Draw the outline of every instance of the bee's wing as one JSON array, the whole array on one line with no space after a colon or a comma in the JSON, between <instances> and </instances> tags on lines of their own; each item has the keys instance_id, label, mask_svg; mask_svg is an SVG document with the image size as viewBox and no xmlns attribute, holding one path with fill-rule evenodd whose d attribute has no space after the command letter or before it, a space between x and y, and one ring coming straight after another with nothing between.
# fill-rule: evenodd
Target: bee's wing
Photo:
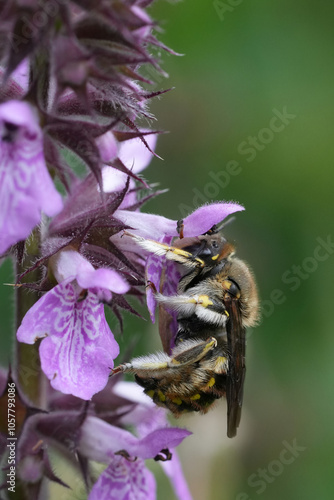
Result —
<instances>
[{"instance_id":1,"label":"bee's wing","mask_svg":"<svg viewBox=\"0 0 334 500\"><path fill-rule=\"evenodd\" d=\"M174 342L176 337L178 328L177 321L177 312L168 310L165 306L159 304L159 332L164 351L168 354L170 354L174 346ZM177 269L175 262L171 262L165 261L162 268L160 283L160 292L165 296L177 295L177 287L181 276Z\"/></svg>"},{"instance_id":2,"label":"bee's wing","mask_svg":"<svg viewBox=\"0 0 334 500\"><path fill-rule=\"evenodd\" d=\"M166 310L165 307L160 305L159 308L159 332L164 352L170 354L174 346L174 343L177 331L177 325L176 312L172 313Z\"/></svg>"},{"instance_id":3,"label":"bee's wing","mask_svg":"<svg viewBox=\"0 0 334 500\"><path fill-rule=\"evenodd\" d=\"M227 377L227 382L226 395L228 412L227 417L227 436L231 438L235 436L240 422L243 397L243 389L246 369L245 362L245 329L242 325L242 321L239 302L237 298L227 298L224 302L229 315L229 319L226 326L229 355L229 367Z\"/></svg>"}]
</instances>

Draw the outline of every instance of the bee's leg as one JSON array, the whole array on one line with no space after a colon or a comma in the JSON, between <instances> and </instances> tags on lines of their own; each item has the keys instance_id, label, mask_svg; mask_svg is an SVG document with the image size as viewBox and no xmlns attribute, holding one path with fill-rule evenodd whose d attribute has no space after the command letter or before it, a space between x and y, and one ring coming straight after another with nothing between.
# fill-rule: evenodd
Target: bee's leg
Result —
<instances>
[{"instance_id":1,"label":"bee's leg","mask_svg":"<svg viewBox=\"0 0 334 500\"><path fill-rule=\"evenodd\" d=\"M221 299L210 297L206 294L202 294L192 295L182 294L166 296L158 292L154 284L148 280L147 287L151 288L155 298L159 304L163 304L167 308L174 310L188 317L193 314L196 314L196 307L207 309L217 313L222 314L228 317L229 315ZM231 293L227 289L226 285L226 293ZM225 279L224 283L228 283Z\"/></svg>"},{"instance_id":2,"label":"bee's leg","mask_svg":"<svg viewBox=\"0 0 334 500\"><path fill-rule=\"evenodd\" d=\"M158 256L164 256L169 260L177 262L185 265L190 268L203 268L205 264L203 260L194 256L193 254L184 250L158 242L150 239L146 239L140 236L132 234L127 231L124 231L124 234L133 238L138 244L140 246L147 251Z\"/></svg>"},{"instance_id":3,"label":"bee's leg","mask_svg":"<svg viewBox=\"0 0 334 500\"><path fill-rule=\"evenodd\" d=\"M145 372L146 375L156 373L162 370L174 369L198 362L211 350L217 346L217 340L211 337L205 341L202 340L186 342L176 349L176 354L171 357L164 353L158 353L151 355L135 358L130 363L124 363L113 369L111 375L121 372L129 372L140 373Z\"/></svg>"},{"instance_id":4,"label":"bee's leg","mask_svg":"<svg viewBox=\"0 0 334 500\"><path fill-rule=\"evenodd\" d=\"M187 307L188 305L192 312L197 306L205 307L213 306L213 302L208 295L203 294L199 295L190 296L190 295L183 294L168 296L166 296L160 293L156 292L155 297L158 302L167 306L171 309L176 310L183 309L183 306Z\"/></svg>"},{"instance_id":5,"label":"bee's leg","mask_svg":"<svg viewBox=\"0 0 334 500\"><path fill-rule=\"evenodd\" d=\"M169 296L165 296L160 293L154 293L155 298L159 304L163 304L168 309L176 311L178 313L178 317L187 318L194 316L210 324L218 326L224 326L228 317L228 313L222 301L211 298L207 295L204 294L191 296L183 294Z\"/></svg>"},{"instance_id":6,"label":"bee's leg","mask_svg":"<svg viewBox=\"0 0 334 500\"><path fill-rule=\"evenodd\" d=\"M209 351L217 347L217 341L214 337L210 337L205 341L198 341L194 346L194 341L186 342L186 341L174 348L173 355L169 366L183 366L195 363L199 361L206 356Z\"/></svg>"},{"instance_id":7,"label":"bee's leg","mask_svg":"<svg viewBox=\"0 0 334 500\"><path fill-rule=\"evenodd\" d=\"M148 371L157 371L166 369L171 359L166 353L159 352L155 354L151 355L144 356L132 359L129 363L123 363L112 370L111 375L121 372L132 372L136 373L141 370Z\"/></svg>"},{"instance_id":8,"label":"bee's leg","mask_svg":"<svg viewBox=\"0 0 334 500\"><path fill-rule=\"evenodd\" d=\"M181 240L182 239L184 238L184 223L183 219L177 221L177 231Z\"/></svg>"}]
</instances>

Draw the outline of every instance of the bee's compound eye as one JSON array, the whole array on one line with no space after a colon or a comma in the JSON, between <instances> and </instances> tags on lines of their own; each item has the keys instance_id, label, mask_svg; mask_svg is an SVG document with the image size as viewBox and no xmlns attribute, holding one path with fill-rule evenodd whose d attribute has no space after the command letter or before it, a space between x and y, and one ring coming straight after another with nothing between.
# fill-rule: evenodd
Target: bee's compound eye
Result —
<instances>
[{"instance_id":1,"label":"bee's compound eye","mask_svg":"<svg viewBox=\"0 0 334 500\"><path fill-rule=\"evenodd\" d=\"M241 293L240 289L238 285L234 280L228 279L226 280L224 280L222 284L224 289L231 295L237 298L240 298Z\"/></svg>"}]
</instances>

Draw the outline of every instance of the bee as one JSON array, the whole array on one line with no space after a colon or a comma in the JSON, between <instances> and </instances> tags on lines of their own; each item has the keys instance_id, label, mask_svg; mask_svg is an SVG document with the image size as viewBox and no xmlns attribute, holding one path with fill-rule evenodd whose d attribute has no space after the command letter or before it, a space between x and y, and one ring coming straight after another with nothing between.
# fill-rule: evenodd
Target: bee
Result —
<instances>
[{"instance_id":1,"label":"bee","mask_svg":"<svg viewBox=\"0 0 334 500\"><path fill-rule=\"evenodd\" d=\"M160 307L160 331L165 351L151 355L136 358L115 368L112 373L133 372L137 382L157 405L168 408L176 417L191 411L206 413L215 401L224 396L227 400L227 437L235 437L240 421L245 373L245 329L256 324L259 316L259 303L256 285L253 275L247 264L235 256L235 249L215 227L205 234L192 238L183 238L182 221L178 225L180 238L175 241L172 246L128 233L142 249L174 263L180 268L181 273L175 294L166 295L157 290L153 284L149 284ZM173 331L174 318L176 325Z\"/></svg>"}]
</instances>

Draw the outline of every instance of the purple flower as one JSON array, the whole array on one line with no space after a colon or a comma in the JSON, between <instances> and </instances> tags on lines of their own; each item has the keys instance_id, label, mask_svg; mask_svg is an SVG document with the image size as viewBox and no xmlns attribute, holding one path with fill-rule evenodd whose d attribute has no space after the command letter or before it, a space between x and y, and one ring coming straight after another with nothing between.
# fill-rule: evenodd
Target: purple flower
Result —
<instances>
[{"instance_id":1,"label":"purple flower","mask_svg":"<svg viewBox=\"0 0 334 500\"><path fill-rule=\"evenodd\" d=\"M18 340L30 344L41 338L40 353L42 370L51 381L52 386L66 394L71 394L86 400L105 386L114 360L119 352L119 348L106 321L101 300L110 301L113 292L120 294L126 293L130 287L115 270L101 268L95 271L91 264L74 250L63 250L51 258L51 264L55 275L60 283L44 295L26 314L17 333Z\"/></svg>"},{"instance_id":2,"label":"purple flower","mask_svg":"<svg viewBox=\"0 0 334 500\"><path fill-rule=\"evenodd\" d=\"M160 241L165 237L178 237L177 225L177 221L153 214L116 210L114 216L133 229L133 233L156 241ZM238 211L244 210L244 207L234 202L217 202L199 207L195 210L183 220L184 227L183 234L184 237L194 237L205 233L211 229L214 225L222 221L228 216Z\"/></svg>"},{"instance_id":3,"label":"purple flower","mask_svg":"<svg viewBox=\"0 0 334 500\"><path fill-rule=\"evenodd\" d=\"M9 101L0 105L0 132L1 136L0 149L1 158L0 169L0 195L1 203L0 226L0 253L4 252L12 245L28 237L31 231L41 221L41 211L45 212L49 216L53 216L60 212L63 206L61 196L55 188L46 166L43 151L43 138L34 109L28 103L17 101Z\"/></svg>"},{"instance_id":4,"label":"purple flower","mask_svg":"<svg viewBox=\"0 0 334 500\"><path fill-rule=\"evenodd\" d=\"M146 468L143 460L139 459L132 463L121 457L115 457L110 464L100 476L94 485L87 500L156 500L156 483L153 473Z\"/></svg>"},{"instance_id":5,"label":"purple flower","mask_svg":"<svg viewBox=\"0 0 334 500\"><path fill-rule=\"evenodd\" d=\"M192 500L192 496L189 490L188 485L183 475L181 463L179 457L177 453L173 452L173 458L171 461L161 462L161 465L166 475L169 479L176 495L179 500Z\"/></svg>"},{"instance_id":6,"label":"purple flower","mask_svg":"<svg viewBox=\"0 0 334 500\"><path fill-rule=\"evenodd\" d=\"M38 408L41 401L38 385L40 373L27 388L35 397L33 409L30 402L22 400L21 423L18 427L16 464L20 489L32 498L43 496L45 479L67 486L53 471L49 458L49 450L56 443L70 462L80 464L86 486L91 482L91 461L99 461L107 466L90 493L90 499L155 499L156 481L144 462L148 459L169 460L170 464L164 467L180 500L191 498L174 448L190 433L185 430L170 427L166 420L166 411L156 407L148 397L144 403L127 397L129 386L107 378L119 352L119 347L105 319L104 306L108 305L121 324L122 309L138 315L125 294L141 299L143 294L145 260L131 238L124 237L124 252L118 243L125 229L138 226L122 222L122 213L137 213L146 201L160 193L142 179L141 174L152 158L158 133L138 128L144 117L147 124L154 117L148 110L147 101L165 91L151 92L141 87L140 82L153 83L141 74L141 65L148 65L164 75L154 54L168 49L156 39L152 31L156 24L145 11L154 0L120 0L115 8L114 2L92 2L85 0L64 3L52 13L44 11L44 4L27 0L13 9L7 1L1 25L3 37L0 100L1 163L0 170L0 194L2 202L0 221L0 254L9 251L17 262L22 287L15 289L24 309L31 303L28 294L32 289L44 293L25 315L17 332L17 340L30 344L39 341L41 368L54 388L41 396L48 412ZM144 235L169 242L176 230L174 222L143 214ZM28 43L22 45L16 36L23 14L27 27L34 26ZM55 187L47 168L63 186L65 204ZM0 433L0 459L6 445L6 437ZM15 367L17 373L29 362L28 356ZM38 27L34 21L45 17L46 23ZM197 232L196 221L187 222ZM30 236L31 244L25 245L23 240ZM85 168L88 175L80 177Z\"/></svg>"},{"instance_id":7,"label":"purple flower","mask_svg":"<svg viewBox=\"0 0 334 500\"><path fill-rule=\"evenodd\" d=\"M138 438L126 430L109 424L98 418L93 416L88 416L85 421L82 427L82 434L79 448L81 452L93 460L104 463L108 463L118 451L125 451L127 456L132 458L137 457L144 459L155 458L163 449L173 448L179 445L185 437L192 433L184 429L169 427L154 430L141 438Z\"/></svg>"},{"instance_id":8,"label":"purple flower","mask_svg":"<svg viewBox=\"0 0 334 500\"><path fill-rule=\"evenodd\" d=\"M126 413L121 419L121 423L125 425L136 426L137 432L139 436L144 436L150 434L153 430L158 429L163 427L167 427L168 423L166 416L166 410L157 406L153 403L152 399L147 396L136 383L130 382L125 382L121 381L116 384L113 389L113 393L121 397L125 397L129 400L136 404L135 408L130 413ZM182 500L192 500L192 496L190 492L182 470L182 466L177 453L175 449L172 449L172 460L159 462L165 473L169 479L174 490L176 497Z\"/></svg>"},{"instance_id":9,"label":"purple flower","mask_svg":"<svg viewBox=\"0 0 334 500\"><path fill-rule=\"evenodd\" d=\"M98 462L107 463L108 465L95 484L89 496L89 500L102 499L128 500L133 498L137 500L156 500L156 486L154 477L145 465L145 460L151 458L165 458L161 453L166 454L169 449L173 449L170 465L166 472L170 479L177 495L180 500L191 500L191 496L184 478L179 460L174 449L184 438L191 433L187 430L169 427L166 418L166 411L156 407L148 397L144 395L135 383L119 382L114 387L114 393L136 403L134 409L121 417L120 422L124 424L135 426L140 437L137 437L123 429L111 425L95 417L88 416L82 426L79 444L79 452L88 458Z\"/></svg>"},{"instance_id":10,"label":"purple flower","mask_svg":"<svg viewBox=\"0 0 334 500\"><path fill-rule=\"evenodd\" d=\"M152 151L150 151L140 138L133 138L121 143L119 147L114 136L111 132L108 132L97 139L97 143L101 157L104 162L110 162L118 157L126 168L130 170L134 174L138 174L148 166L153 156L152 152L155 148L157 139L157 134L146 135L145 140ZM105 166L102 171L103 188L104 192L108 193L118 191L123 189L127 180L127 174L110 166ZM130 188L134 186L134 181L131 180Z\"/></svg>"}]
</instances>

